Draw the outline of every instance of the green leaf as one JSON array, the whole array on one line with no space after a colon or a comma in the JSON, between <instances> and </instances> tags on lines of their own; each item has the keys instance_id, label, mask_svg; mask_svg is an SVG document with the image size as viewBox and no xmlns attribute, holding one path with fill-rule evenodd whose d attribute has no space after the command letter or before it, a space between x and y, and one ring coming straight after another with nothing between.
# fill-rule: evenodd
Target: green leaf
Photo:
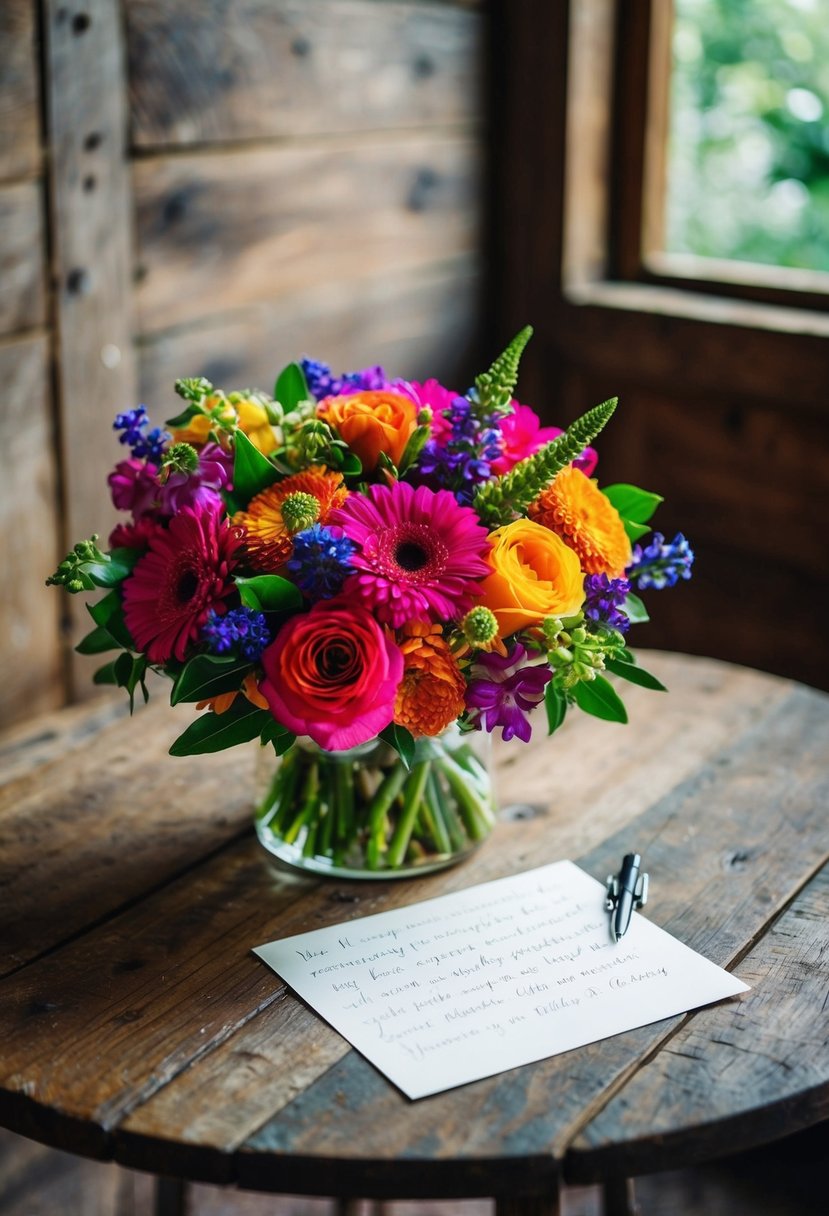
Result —
<instances>
[{"instance_id":1,"label":"green leaf","mask_svg":"<svg viewBox=\"0 0 829 1216\"><path fill-rule=\"evenodd\" d=\"M650 532L651 528L649 524L640 524L632 522L623 518L622 523L627 536L633 542L637 541L643 536Z\"/></svg>"},{"instance_id":2,"label":"green leaf","mask_svg":"<svg viewBox=\"0 0 829 1216\"><path fill-rule=\"evenodd\" d=\"M92 680L95 685L117 685L117 680L115 674L115 661L113 661L97 669L93 675Z\"/></svg>"},{"instance_id":3,"label":"green leaf","mask_svg":"<svg viewBox=\"0 0 829 1216\"><path fill-rule=\"evenodd\" d=\"M277 756L281 756L290 749L297 737L273 718L269 716L269 720L262 729L261 734L262 745L271 743Z\"/></svg>"},{"instance_id":4,"label":"green leaf","mask_svg":"<svg viewBox=\"0 0 829 1216\"><path fill-rule=\"evenodd\" d=\"M344 477L358 477L362 472L362 464L358 456L354 453L350 451L346 451L339 466L338 466Z\"/></svg>"},{"instance_id":5,"label":"green leaf","mask_svg":"<svg viewBox=\"0 0 829 1216\"><path fill-rule=\"evenodd\" d=\"M86 605L88 611L96 625L104 629L114 638L118 645L125 649L133 649L135 645L125 623L121 598L117 590L114 590L96 603Z\"/></svg>"},{"instance_id":6,"label":"green leaf","mask_svg":"<svg viewBox=\"0 0 829 1216\"><path fill-rule=\"evenodd\" d=\"M253 444L241 430L236 430L234 434L235 449L233 475L233 498L245 507L253 497L275 483L280 477L278 470Z\"/></svg>"},{"instance_id":7,"label":"green leaf","mask_svg":"<svg viewBox=\"0 0 829 1216\"><path fill-rule=\"evenodd\" d=\"M382 739L399 753L405 769L410 770L414 759L415 749L415 740L409 731L393 723L379 733L378 737Z\"/></svg>"},{"instance_id":8,"label":"green leaf","mask_svg":"<svg viewBox=\"0 0 829 1216\"><path fill-rule=\"evenodd\" d=\"M180 413L174 417L165 421L165 426L176 429L184 429L191 420L197 415L203 415L204 411L196 403L191 403Z\"/></svg>"},{"instance_id":9,"label":"green leaf","mask_svg":"<svg viewBox=\"0 0 829 1216\"><path fill-rule=\"evenodd\" d=\"M310 396L303 370L298 363L292 362L281 371L276 381L274 392L274 397L283 407L286 412L290 412L301 402L310 400Z\"/></svg>"},{"instance_id":10,"label":"green leaf","mask_svg":"<svg viewBox=\"0 0 829 1216\"><path fill-rule=\"evenodd\" d=\"M621 610L628 616L632 624L639 623L644 623L650 620L647 610L643 602L638 596L631 592L629 592L624 602L621 606Z\"/></svg>"},{"instance_id":11,"label":"green leaf","mask_svg":"<svg viewBox=\"0 0 829 1216\"><path fill-rule=\"evenodd\" d=\"M104 653L111 650L122 649L122 646L107 629L97 626L80 641L75 648L77 653L85 655L92 655Z\"/></svg>"},{"instance_id":12,"label":"green leaf","mask_svg":"<svg viewBox=\"0 0 829 1216\"><path fill-rule=\"evenodd\" d=\"M567 705L565 696L555 685L554 681L550 680L547 684L545 691L545 702L548 725L548 735L553 734L563 724L566 715Z\"/></svg>"},{"instance_id":13,"label":"green leaf","mask_svg":"<svg viewBox=\"0 0 829 1216\"><path fill-rule=\"evenodd\" d=\"M271 612L292 610L300 608L303 602L301 592L295 584L277 575L259 575L251 577L236 577L235 582L241 598L242 604L257 611Z\"/></svg>"},{"instance_id":14,"label":"green leaf","mask_svg":"<svg viewBox=\"0 0 829 1216\"><path fill-rule=\"evenodd\" d=\"M238 690L241 686L244 677L252 668L251 661L231 656L216 656L204 654L193 657L188 661L174 683L171 693L171 705L175 706L180 703L207 700L220 694Z\"/></svg>"},{"instance_id":15,"label":"green leaf","mask_svg":"<svg viewBox=\"0 0 829 1216\"><path fill-rule=\"evenodd\" d=\"M129 695L131 714L134 709L134 695L137 687L141 687L145 702L150 698L144 682L148 664L146 657L142 655L135 656L125 652L116 659L112 667L115 683L120 687L124 687Z\"/></svg>"},{"instance_id":16,"label":"green leaf","mask_svg":"<svg viewBox=\"0 0 829 1216\"><path fill-rule=\"evenodd\" d=\"M616 675L632 683L651 690L660 691L667 691L664 685L652 674L632 663L623 661L619 659L608 659L604 660L606 668Z\"/></svg>"},{"instance_id":17,"label":"green leaf","mask_svg":"<svg viewBox=\"0 0 829 1216\"><path fill-rule=\"evenodd\" d=\"M211 753L253 740L258 737L271 718L269 713L253 705L243 697L238 697L224 714L219 714L209 711L198 718L174 741L168 753L176 757Z\"/></svg>"},{"instance_id":18,"label":"green leaf","mask_svg":"<svg viewBox=\"0 0 829 1216\"><path fill-rule=\"evenodd\" d=\"M627 723L628 715L623 703L613 687L603 676L597 675L593 681L578 683L572 691L577 704L583 711L600 719L622 723Z\"/></svg>"},{"instance_id":19,"label":"green leaf","mask_svg":"<svg viewBox=\"0 0 829 1216\"><path fill-rule=\"evenodd\" d=\"M664 500L661 496L626 483L618 483L604 488L602 492L615 508L623 519L638 524L643 524L650 520L656 509Z\"/></svg>"}]
</instances>

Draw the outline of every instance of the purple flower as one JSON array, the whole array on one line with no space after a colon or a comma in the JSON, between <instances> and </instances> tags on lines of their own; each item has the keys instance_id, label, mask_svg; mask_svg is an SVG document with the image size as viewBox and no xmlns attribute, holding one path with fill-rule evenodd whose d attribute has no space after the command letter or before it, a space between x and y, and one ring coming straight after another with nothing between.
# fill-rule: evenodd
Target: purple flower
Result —
<instances>
[{"instance_id":1,"label":"purple flower","mask_svg":"<svg viewBox=\"0 0 829 1216\"><path fill-rule=\"evenodd\" d=\"M626 572L628 579L638 590L659 589L675 585L679 579L690 579L694 555L687 540L682 533L677 533L673 540L667 544L662 533L655 532L648 545L642 548L638 544L634 546L631 564Z\"/></svg>"},{"instance_id":2,"label":"purple flower","mask_svg":"<svg viewBox=\"0 0 829 1216\"><path fill-rule=\"evenodd\" d=\"M198 469L191 474L178 470L171 473L158 491L162 513L172 516L186 506L221 507L221 491L230 488L232 472L232 456L214 443L208 443L200 451Z\"/></svg>"},{"instance_id":3,"label":"purple flower","mask_svg":"<svg viewBox=\"0 0 829 1216\"><path fill-rule=\"evenodd\" d=\"M201 632L202 639L214 654L222 655L234 652L240 653L244 658L254 661L259 659L264 649L270 644L271 636L264 614L248 607L240 607L221 616L211 609Z\"/></svg>"},{"instance_id":4,"label":"purple flower","mask_svg":"<svg viewBox=\"0 0 829 1216\"><path fill-rule=\"evenodd\" d=\"M159 502L159 488L156 478L158 470L155 465L135 458L131 458L118 463L107 479L110 487L113 503L117 509L130 511L135 519L151 514L157 514Z\"/></svg>"},{"instance_id":5,"label":"purple flower","mask_svg":"<svg viewBox=\"0 0 829 1216\"><path fill-rule=\"evenodd\" d=\"M507 657L492 653L481 655L470 670L470 678L466 699L471 721L491 732L500 725L505 742L516 736L526 742L531 738L531 727L527 714L543 700L546 685L553 674L546 662L535 660L527 664L527 652L523 645L516 643Z\"/></svg>"},{"instance_id":6,"label":"purple flower","mask_svg":"<svg viewBox=\"0 0 829 1216\"><path fill-rule=\"evenodd\" d=\"M442 417L436 426L433 422L433 437L426 443L417 463L417 471L425 482L434 488L449 489L461 504L471 504L475 487L492 476L492 465L500 456L503 450L503 437L495 418L490 416L480 417L476 414L473 404L467 397L456 395L448 407L441 411Z\"/></svg>"},{"instance_id":7,"label":"purple flower","mask_svg":"<svg viewBox=\"0 0 829 1216\"><path fill-rule=\"evenodd\" d=\"M315 400L320 401L326 397L361 391L381 389L391 387L384 370L380 365L346 373L339 377L333 376L330 366L320 361L304 358L301 365L310 394Z\"/></svg>"},{"instance_id":8,"label":"purple flower","mask_svg":"<svg viewBox=\"0 0 829 1216\"><path fill-rule=\"evenodd\" d=\"M630 584L626 578L611 579L604 573L586 576L584 581L585 601L583 609L586 617L595 622L604 624L621 632L626 632L630 624L629 618L623 610L625 600L630 590Z\"/></svg>"},{"instance_id":9,"label":"purple flower","mask_svg":"<svg viewBox=\"0 0 829 1216\"><path fill-rule=\"evenodd\" d=\"M157 426L146 432L149 421L146 408L142 404L136 408L117 415L112 428L123 432L119 437L119 441L130 446L133 457L159 462L163 454L165 444L171 436Z\"/></svg>"}]
</instances>

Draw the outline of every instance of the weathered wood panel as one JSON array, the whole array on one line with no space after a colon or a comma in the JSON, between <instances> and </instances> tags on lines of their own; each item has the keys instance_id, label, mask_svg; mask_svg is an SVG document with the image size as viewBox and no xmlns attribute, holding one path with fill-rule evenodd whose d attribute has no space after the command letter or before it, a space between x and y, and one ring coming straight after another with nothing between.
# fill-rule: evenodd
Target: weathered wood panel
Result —
<instances>
[{"instance_id":1,"label":"weathered wood panel","mask_svg":"<svg viewBox=\"0 0 829 1216\"><path fill-rule=\"evenodd\" d=\"M432 266L370 279L355 293L353 284L345 279L301 291L283 300L208 318L192 327L161 333L143 341L138 348L140 397L159 420L178 412L178 400L172 392L175 378L199 374L226 388L256 386L271 391L277 371L289 360L306 355L325 360L340 371L380 363L393 374L421 380L433 375L462 389L476 371L480 281L477 258L465 256Z\"/></svg>"},{"instance_id":2,"label":"weathered wood panel","mask_svg":"<svg viewBox=\"0 0 829 1216\"><path fill-rule=\"evenodd\" d=\"M762 1139L774 1140L783 1122L789 1131L798 1130L788 1109L793 1098L814 1123L829 1117L826 1079L820 1066L826 1041L826 926L829 919L829 870L823 869L734 970L753 989L737 1003L726 1002L698 1012L595 1118L572 1145L569 1172L576 1181L593 1180L612 1174L647 1174L657 1160L660 1169L735 1152ZM815 1095L811 1111L807 1103L810 1090Z\"/></svg>"},{"instance_id":3,"label":"weathered wood panel","mask_svg":"<svg viewBox=\"0 0 829 1216\"><path fill-rule=\"evenodd\" d=\"M417 137L368 144L244 151L214 155L190 155L136 162L133 171L140 280L136 294L141 332L149 333L256 302L290 300L308 286L347 281L355 298L371 276L395 276L411 268L475 250L477 239L478 150L472 141L445 136Z\"/></svg>"},{"instance_id":4,"label":"weathered wood panel","mask_svg":"<svg viewBox=\"0 0 829 1216\"><path fill-rule=\"evenodd\" d=\"M48 343L44 337L35 337L0 343L0 382L3 386L3 407L0 413L0 569L6 572L0 617L0 669L4 674L0 688L0 726L9 726L22 717L61 704L60 670L59 601L49 596L43 582L54 569L57 558L56 532L57 500L48 372Z\"/></svg>"},{"instance_id":5,"label":"weathered wood panel","mask_svg":"<svg viewBox=\"0 0 829 1216\"><path fill-rule=\"evenodd\" d=\"M59 0L47 0L44 10L47 73L46 94L50 133L51 213L58 339L56 354L60 397L62 478L65 504L65 544L101 531L109 510L105 473L112 463L113 439L111 421L115 412L135 403L131 310L132 292L131 220L124 143L126 124L125 84L119 7L110 0L88 0L77 13ZM75 660L76 695L87 695L91 663ZM74 640L84 627L86 616L71 605Z\"/></svg>"},{"instance_id":6,"label":"weathered wood panel","mask_svg":"<svg viewBox=\"0 0 829 1216\"><path fill-rule=\"evenodd\" d=\"M173 0L129 0L125 7L128 37L132 139L139 148L271 137L299 137L322 133L443 125L468 122L478 116L481 15L448 4L378 3L367 0L247 0L228 5L224 0L203 0L196 11Z\"/></svg>"},{"instance_id":7,"label":"weathered wood panel","mask_svg":"<svg viewBox=\"0 0 829 1216\"><path fill-rule=\"evenodd\" d=\"M41 325L45 320L45 235L43 227L41 186L39 182L29 181L0 187L0 335Z\"/></svg>"},{"instance_id":8,"label":"weathered wood panel","mask_svg":"<svg viewBox=\"0 0 829 1216\"><path fill-rule=\"evenodd\" d=\"M31 175L38 171L40 164L40 142L39 87L36 52L36 5L33 0L4 0L0 10L0 139L0 180Z\"/></svg>"}]
</instances>

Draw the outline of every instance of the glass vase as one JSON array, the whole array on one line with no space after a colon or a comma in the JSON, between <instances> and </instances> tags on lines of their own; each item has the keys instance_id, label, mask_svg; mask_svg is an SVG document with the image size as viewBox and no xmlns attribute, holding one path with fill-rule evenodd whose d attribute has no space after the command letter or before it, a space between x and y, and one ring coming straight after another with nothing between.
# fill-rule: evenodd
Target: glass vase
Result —
<instances>
[{"instance_id":1,"label":"glass vase","mask_svg":"<svg viewBox=\"0 0 829 1216\"><path fill-rule=\"evenodd\" d=\"M254 821L260 842L279 860L293 868L341 878L380 879L411 876L437 870L458 862L485 840L496 822L489 762L490 736L482 732L461 733L454 725L438 737L417 739L410 768L405 766L396 751L379 739L346 751L329 752L302 738L279 760L263 748L260 759L260 797Z\"/></svg>"}]
</instances>

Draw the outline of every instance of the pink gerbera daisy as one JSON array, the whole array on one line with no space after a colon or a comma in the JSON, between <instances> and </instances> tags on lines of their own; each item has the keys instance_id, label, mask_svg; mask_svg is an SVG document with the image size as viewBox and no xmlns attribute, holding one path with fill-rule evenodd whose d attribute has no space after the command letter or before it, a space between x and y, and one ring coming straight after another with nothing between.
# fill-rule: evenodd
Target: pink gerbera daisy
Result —
<instances>
[{"instance_id":1,"label":"pink gerbera daisy","mask_svg":"<svg viewBox=\"0 0 829 1216\"><path fill-rule=\"evenodd\" d=\"M413 619L451 620L460 617L471 607L482 580L490 571L484 557L488 549L487 532L472 509L459 505L451 493L397 482L389 486L372 485L367 496L351 494L344 506L331 514L331 522L339 525L358 548L349 560L358 571L345 583L345 590L359 593L380 621L396 628Z\"/></svg>"},{"instance_id":2,"label":"pink gerbera daisy","mask_svg":"<svg viewBox=\"0 0 829 1216\"><path fill-rule=\"evenodd\" d=\"M168 528L151 539L148 552L137 562L131 576L124 582L124 613L127 626L137 646L146 653L151 663L162 663L173 657L180 661L184 660L188 643L197 638L211 608L222 614L225 608L224 600L234 589L230 574L236 563L236 553L242 543L243 531L222 520L218 510L211 506L184 507L173 517Z\"/></svg>"}]
</instances>

